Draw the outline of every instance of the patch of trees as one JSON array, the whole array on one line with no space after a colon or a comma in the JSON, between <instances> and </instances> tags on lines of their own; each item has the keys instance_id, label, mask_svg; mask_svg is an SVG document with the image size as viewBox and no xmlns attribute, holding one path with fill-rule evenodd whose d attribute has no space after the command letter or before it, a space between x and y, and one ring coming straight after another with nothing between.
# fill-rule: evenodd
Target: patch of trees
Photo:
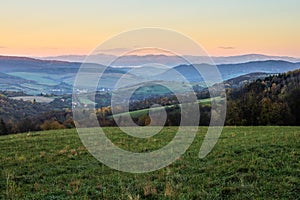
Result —
<instances>
[{"instance_id":1,"label":"patch of trees","mask_svg":"<svg viewBox=\"0 0 300 200\"><path fill-rule=\"evenodd\" d=\"M2 94L7 97L11 97L24 96L29 96L27 94L21 91L1 91L0 94Z\"/></svg>"},{"instance_id":2,"label":"patch of trees","mask_svg":"<svg viewBox=\"0 0 300 200\"><path fill-rule=\"evenodd\" d=\"M0 119L1 117L4 121L8 121L10 120L15 121L19 121L25 118L30 117L36 116L44 112L50 111L52 108L48 105L46 104L27 101L10 99L3 94L0 94Z\"/></svg>"},{"instance_id":3,"label":"patch of trees","mask_svg":"<svg viewBox=\"0 0 300 200\"><path fill-rule=\"evenodd\" d=\"M66 111L54 111L43 113L37 116L33 117L28 117L15 121L11 120L4 121L1 117L0 122L0 135L4 135L8 134L17 133L46 130L59 129L73 128L75 127L71 111L64 110Z\"/></svg>"},{"instance_id":4,"label":"patch of trees","mask_svg":"<svg viewBox=\"0 0 300 200\"><path fill-rule=\"evenodd\" d=\"M59 99L49 104L45 103L38 103L34 101L30 102L31 101L16 100L8 98L5 94L12 94L8 92L2 92L0 95L0 135L4 135L6 134L24 132L44 130L62 128L74 128L74 123L72 119L72 114L70 109L64 107L66 102Z\"/></svg>"},{"instance_id":5,"label":"patch of trees","mask_svg":"<svg viewBox=\"0 0 300 200\"><path fill-rule=\"evenodd\" d=\"M267 77L262 80L259 79L254 82L237 89L228 89L227 93L228 101L228 105L226 123L228 125L300 125L300 69L295 71Z\"/></svg>"}]
</instances>

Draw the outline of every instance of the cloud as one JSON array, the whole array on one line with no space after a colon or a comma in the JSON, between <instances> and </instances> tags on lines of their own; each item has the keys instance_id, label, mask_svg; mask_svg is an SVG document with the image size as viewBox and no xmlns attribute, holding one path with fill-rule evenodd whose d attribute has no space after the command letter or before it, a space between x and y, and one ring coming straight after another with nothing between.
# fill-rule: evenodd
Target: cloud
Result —
<instances>
[{"instance_id":1,"label":"cloud","mask_svg":"<svg viewBox=\"0 0 300 200\"><path fill-rule=\"evenodd\" d=\"M228 50L233 49L234 49L236 48L232 46L221 46L217 48Z\"/></svg>"},{"instance_id":2,"label":"cloud","mask_svg":"<svg viewBox=\"0 0 300 200\"><path fill-rule=\"evenodd\" d=\"M0 46L0 49L8 48L4 46Z\"/></svg>"}]
</instances>

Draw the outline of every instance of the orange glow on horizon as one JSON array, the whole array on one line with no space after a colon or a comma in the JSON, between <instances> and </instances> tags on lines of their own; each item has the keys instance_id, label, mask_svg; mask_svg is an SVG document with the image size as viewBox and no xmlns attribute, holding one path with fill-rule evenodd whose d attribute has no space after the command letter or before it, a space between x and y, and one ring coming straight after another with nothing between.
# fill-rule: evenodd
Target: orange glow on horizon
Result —
<instances>
[{"instance_id":1,"label":"orange glow on horizon","mask_svg":"<svg viewBox=\"0 0 300 200\"><path fill-rule=\"evenodd\" d=\"M17 7L15 1L1 1L0 6L0 22L1 26L0 49L0 55L18 55L36 57L67 55L88 55L101 43L122 32L143 27L159 27L177 31L196 41L211 56L228 56L246 54L261 54L283 56L300 57L300 28L298 20L300 16L300 1L287 0L270 3L258 0L248 1L194 1L189 3L175 0L171 2L154 0L149 2L133 0L125 3L121 0L109 1L94 1L89 4L83 1L69 2L55 0L46 2L28 0L19 2ZM198 55L191 50L186 54L193 55ZM180 44L175 44L177 49L181 48ZM113 52L102 52L108 54L113 54Z\"/></svg>"}]
</instances>

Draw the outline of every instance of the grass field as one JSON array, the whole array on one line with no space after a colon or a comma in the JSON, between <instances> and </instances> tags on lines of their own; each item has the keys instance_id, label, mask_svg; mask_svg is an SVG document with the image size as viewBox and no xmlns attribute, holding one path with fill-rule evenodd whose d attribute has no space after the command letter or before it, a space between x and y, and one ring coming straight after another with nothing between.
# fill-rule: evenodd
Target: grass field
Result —
<instances>
[{"instance_id":1,"label":"grass field","mask_svg":"<svg viewBox=\"0 0 300 200\"><path fill-rule=\"evenodd\" d=\"M25 72L12 72L10 73L6 73L13 76L21 77L19 78L25 78L23 79L34 81L40 84L51 85L55 85L60 83L49 78L51 77L47 73L43 73Z\"/></svg>"},{"instance_id":2,"label":"grass field","mask_svg":"<svg viewBox=\"0 0 300 200\"><path fill-rule=\"evenodd\" d=\"M40 96L19 96L15 97L11 97L11 99L20 100L22 99L24 101L33 101L35 100L36 102L45 103L49 103L53 101L54 99L55 98L51 98Z\"/></svg>"},{"instance_id":3,"label":"grass field","mask_svg":"<svg viewBox=\"0 0 300 200\"><path fill-rule=\"evenodd\" d=\"M7 199L153 199L285 199L299 199L300 189L300 127L226 127L213 151L204 159L198 159L199 148L208 127L199 127L199 132L194 142L185 154L179 159L168 167L154 172L143 174L133 174L121 172L111 169L102 164L90 155L82 144L75 130L59 130L4 136L0 136L0 199ZM106 134L116 144L125 149L142 152L156 149L164 145L173 138L176 127L166 127L162 132L150 139L136 139L123 134L116 128L105 128Z\"/></svg>"}]
</instances>

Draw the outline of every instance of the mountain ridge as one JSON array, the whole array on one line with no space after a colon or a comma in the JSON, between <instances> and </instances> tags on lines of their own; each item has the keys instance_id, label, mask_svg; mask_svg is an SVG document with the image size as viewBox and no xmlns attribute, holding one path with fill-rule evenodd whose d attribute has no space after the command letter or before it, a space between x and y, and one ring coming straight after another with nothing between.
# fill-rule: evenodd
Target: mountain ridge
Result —
<instances>
[{"instance_id":1,"label":"mountain ridge","mask_svg":"<svg viewBox=\"0 0 300 200\"><path fill-rule=\"evenodd\" d=\"M9 89L15 91L23 91L30 94L38 94L42 93L51 94L67 94L72 93L72 87L81 63L76 62L54 61L34 59L24 57L0 56L0 72L2 75L0 90L5 90ZM253 61L244 63L232 64L228 64L216 65L224 81L247 74L260 72L273 74L282 73L300 68L300 63L295 63L284 61L266 60L268 61ZM108 67L105 71L105 77L101 83L101 89L108 90L113 89L113 85L119 78L124 77L123 75L128 73L129 76L125 76L130 83L132 79L139 78L146 81L160 80L169 81L181 81L184 80L174 76L171 70L163 67L160 72L153 66L149 65L140 69L136 69L127 66L121 67ZM174 69L182 75L187 81L195 83L204 81L195 68L196 66L203 73L211 74L209 67L205 67L201 68L201 65L208 65L206 64L195 64L191 65L178 65L170 69ZM106 66L100 65L98 67L104 67ZM152 78L148 76L152 74Z\"/></svg>"},{"instance_id":2,"label":"mountain ridge","mask_svg":"<svg viewBox=\"0 0 300 200\"><path fill-rule=\"evenodd\" d=\"M252 53L254 54L245 54L229 56L212 56L210 57L215 64L232 64L243 63L253 61L279 60L282 60L290 62L300 62L300 58L297 58L289 56L275 56L262 54L258 54ZM135 64L137 61L142 62L139 60L152 58L150 59L156 60L153 58L158 58L163 56L167 60L163 60L163 63L174 62L174 60L178 62L179 57L170 56L164 55L154 55L148 54L150 55L132 55L124 56L126 65ZM41 59L48 60L59 60L73 62L83 62L87 55L59 55L61 56L44 57L40 57ZM90 60L99 60L103 59L103 62L108 62L117 58L116 56L108 54L97 54L90 56ZM200 56L184 55L183 57L187 59L193 63L197 63L201 64L203 60L207 60L209 58L206 56ZM182 63L177 63L177 65L182 64Z\"/></svg>"}]
</instances>

